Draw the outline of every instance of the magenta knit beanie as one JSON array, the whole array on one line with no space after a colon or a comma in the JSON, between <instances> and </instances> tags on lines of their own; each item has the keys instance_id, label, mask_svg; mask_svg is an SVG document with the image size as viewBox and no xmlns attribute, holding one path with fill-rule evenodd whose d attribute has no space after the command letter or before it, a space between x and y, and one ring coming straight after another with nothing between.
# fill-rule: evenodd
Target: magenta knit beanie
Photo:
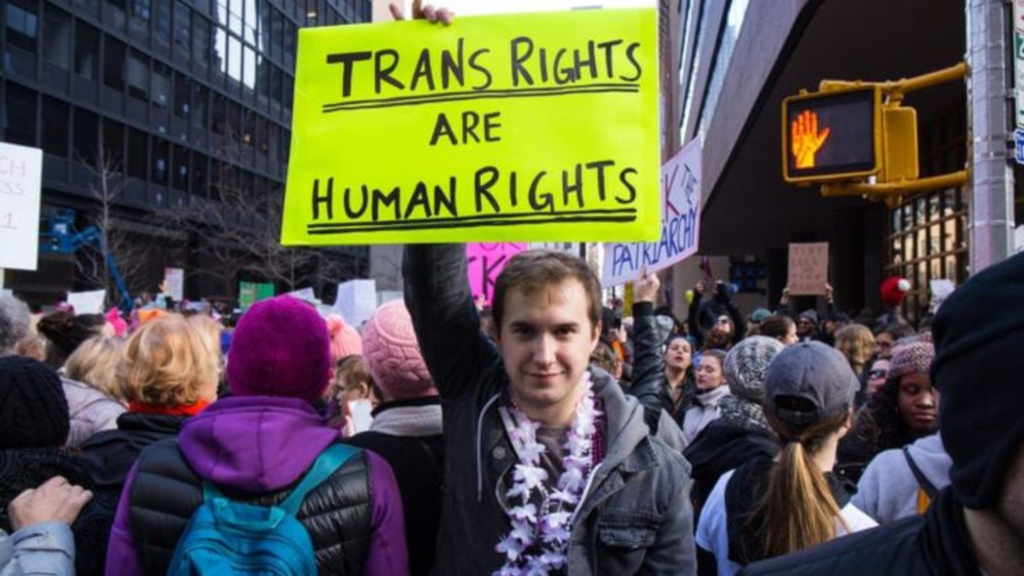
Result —
<instances>
[{"instance_id":1,"label":"magenta knit beanie","mask_svg":"<svg viewBox=\"0 0 1024 576\"><path fill-rule=\"evenodd\" d=\"M414 398L436 393L433 382L423 359L413 328L410 314L401 300L393 300L379 307L363 327L362 339L364 356L376 385L392 398L396 400Z\"/></svg>"},{"instance_id":2,"label":"magenta knit beanie","mask_svg":"<svg viewBox=\"0 0 1024 576\"><path fill-rule=\"evenodd\" d=\"M893 351L887 378L894 379L910 374L929 374L935 355L933 343L919 341L903 344L897 344Z\"/></svg>"},{"instance_id":3,"label":"magenta knit beanie","mask_svg":"<svg viewBox=\"0 0 1024 576\"><path fill-rule=\"evenodd\" d=\"M232 344L228 355L227 378L231 393L240 396L261 395L291 397L312 401L319 397L329 383L331 370L330 344L326 324L317 311L304 301L285 295L257 302L241 318L233 334Z\"/></svg>"},{"instance_id":4,"label":"magenta knit beanie","mask_svg":"<svg viewBox=\"0 0 1024 576\"><path fill-rule=\"evenodd\" d=\"M327 324L330 340L331 356L332 364L343 358L353 355L362 355L363 349L361 336L355 328L345 322L341 316L336 314L330 314L325 319Z\"/></svg>"}]
</instances>

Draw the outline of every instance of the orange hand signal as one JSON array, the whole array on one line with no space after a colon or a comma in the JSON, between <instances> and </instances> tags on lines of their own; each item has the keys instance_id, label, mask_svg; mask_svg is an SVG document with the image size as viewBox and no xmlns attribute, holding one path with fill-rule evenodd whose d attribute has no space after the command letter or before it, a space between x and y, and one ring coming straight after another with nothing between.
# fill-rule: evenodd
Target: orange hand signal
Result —
<instances>
[{"instance_id":1,"label":"orange hand signal","mask_svg":"<svg viewBox=\"0 0 1024 576\"><path fill-rule=\"evenodd\" d=\"M797 168L815 168L815 156L817 152L824 144L830 133L830 128L825 128L818 134L818 117L816 113L806 109L791 122L791 152L795 158Z\"/></svg>"}]
</instances>

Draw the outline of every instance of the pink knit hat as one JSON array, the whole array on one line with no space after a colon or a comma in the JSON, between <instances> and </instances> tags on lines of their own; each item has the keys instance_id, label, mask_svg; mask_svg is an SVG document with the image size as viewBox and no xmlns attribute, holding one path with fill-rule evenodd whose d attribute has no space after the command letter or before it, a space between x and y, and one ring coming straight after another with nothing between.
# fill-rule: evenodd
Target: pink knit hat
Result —
<instances>
[{"instance_id":1,"label":"pink knit hat","mask_svg":"<svg viewBox=\"0 0 1024 576\"><path fill-rule=\"evenodd\" d=\"M331 358L332 364L345 357L353 355L362 355L363 351L363 346L361 338L359 334L355 328L347 324L341 316L336 314L330 314L325 317L331 342Z\"/></svg>"},{"instance_id":2,"label":"pink knit hat","mask_svg":"<svg viewBox=\"0 0 1024 576\"><path fill-rule=\"evenodd\" d=\"M894 347L887 378L894 379L910 374L929 374L931 366L935 356L934 346L931 342L915 341L907 343L899 343Z\"/></svg>"},{"instance_id":3,"label":"pink knit hat","mask_svg":"<svg viewBox=\"0 0 1024 576\"><path fill-rule=\"evenodd\" d=\"M422 356L413 328L410 314L401 300L393 300L379 307L364 326L362 340L364 356L375 382L387 395L396 400L421 397L437 393Z\"/></svg>"}]
</instances>

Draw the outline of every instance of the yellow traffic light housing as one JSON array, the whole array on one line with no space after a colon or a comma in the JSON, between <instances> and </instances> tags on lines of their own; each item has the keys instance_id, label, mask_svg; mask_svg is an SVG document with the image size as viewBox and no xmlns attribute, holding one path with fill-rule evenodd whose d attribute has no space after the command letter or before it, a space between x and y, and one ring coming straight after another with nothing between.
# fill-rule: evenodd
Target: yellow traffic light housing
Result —
<instances>
[{"instance_id":1,"label":"yellow traffic light housing","mask_svg":"<svg viewBox=\"0 0 1024 576\"><path fill-rule=\"evenodd\" d=\"M881 91L876 87L871 85L816 93L806 93L786 98L783 103L783 173L785 181L791 183L819 182L859 178L878 174L882 168L883 152Z\"/></svg>"}]
</instances>

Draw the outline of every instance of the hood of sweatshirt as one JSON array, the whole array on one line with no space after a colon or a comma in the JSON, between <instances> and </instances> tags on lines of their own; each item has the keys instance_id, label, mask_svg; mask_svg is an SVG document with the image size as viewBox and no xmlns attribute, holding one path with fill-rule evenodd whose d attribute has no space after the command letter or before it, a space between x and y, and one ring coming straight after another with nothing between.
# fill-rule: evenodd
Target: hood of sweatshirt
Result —
<instances>
[{"instance_id":1,"label":"hood of sweatshirt","mask_svg":"<svg viewBox=\"0 0 1024 576\"><path fill-rule=\"evenodd\" d=\"M299 478L326 447L341 438L341 431L328 425L328 419L303 400L288 398L256 396L223 398L187 421L179 436L179 443L183 456L199 476L218 485L251 493L267 493L287 487Z\"/></svg>"}]
</instances>

